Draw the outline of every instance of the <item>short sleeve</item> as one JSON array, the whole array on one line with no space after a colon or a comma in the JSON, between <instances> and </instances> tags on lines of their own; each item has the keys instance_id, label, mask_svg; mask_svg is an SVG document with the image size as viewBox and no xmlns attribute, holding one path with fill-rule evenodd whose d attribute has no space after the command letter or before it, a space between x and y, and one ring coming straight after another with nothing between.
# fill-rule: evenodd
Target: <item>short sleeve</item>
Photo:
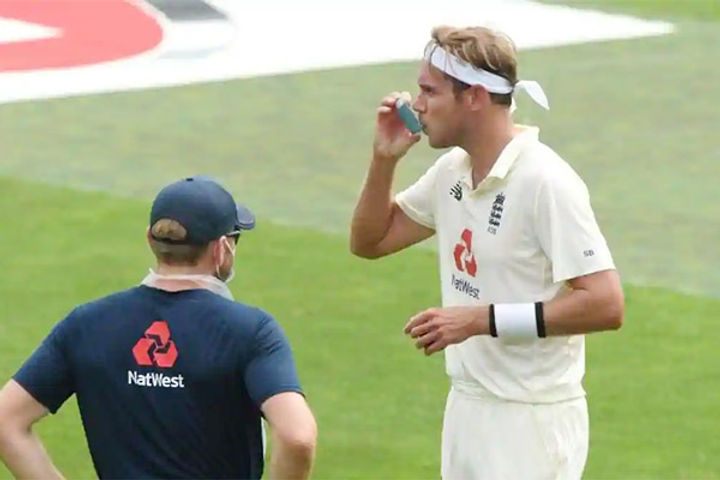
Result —
<instances>
[{"instance_id":1,"label":"short sleeve","mask_svg":"<svg viewBox=\"0 0 720 480\"><path fill-rule=\"evenodd\" d=\"M263 319L258 331L253 340L252 353L247 365L245 373L245 381L248 392L255 404L259 406L266 400L276 394L289 391L302 393L290 345L283 331L274 319L267 314Z\"/></svg>"},{"instance_id":2,"label":"short sleeve","mask_svg":"<svg viewBox=\"0 0 720 480\"><path fill-rule=\"evenodd\" d=\"M601 271L615 268L612 257L605 239L600 230L591 207L588 189L578 175L567 165L567 170L558 175L549 176L540 185L536 199L535 212L535 227L541 247L552 264L553 282L559 282Z\"/></svg>"},{"instance_id":3,"label":"short sleeve","mask_svg":"<svg viewBox=\"0 0 720 480\"><path fill-rule=\"evenodd\" d=\"M395 196L395 201L402 211L411 219L419 224L432 229L436 229L435 222L435 188L439 167L438 167L439 160L431 167L412 185Z\"/></svg>"},{"instance_id":4,"label":"short sleeve","mask_svg":"<svg viewBox=\"0 0 720 480\"><path fill-rule=\"evenodd\" d=\"M74 384L72 372L68 357L65 353L67 348L66 342L69 317L56 325L51 332L12 378L17 382L34 398L54 414L74 392Z\"/></svg>"}]
</instances>

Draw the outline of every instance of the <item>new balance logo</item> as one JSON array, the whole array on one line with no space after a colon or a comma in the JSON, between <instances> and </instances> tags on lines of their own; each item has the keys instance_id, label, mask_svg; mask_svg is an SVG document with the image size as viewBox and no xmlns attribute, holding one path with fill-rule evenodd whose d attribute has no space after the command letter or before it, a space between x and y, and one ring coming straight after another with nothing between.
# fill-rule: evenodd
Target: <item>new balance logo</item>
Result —
<instances>
[{"instance_id":1,"label":"new balance logo","mask_svg":"<svg viewBox=\"0 0 720 480\"><path fill-rule=\"evenodd\" d=\"M496 234L501 222L504 207L504 203L506 198L504 194L501 191L496 197L491 208L491 210L488 222L489 224L487 231L494 235Z\"/></svg>"},{"instance_id":2,"label":"new balance logo","mask_svg":"<svg viewBox=\"0 0 720 480\"><path fill-rule=\"evenodd\" d=\"M174 366L178 356L178 352L174 342L170 338L170 331L166 321L155 321L151 325L145 332L143 337L136 343L132 350L133 355L136 361L139 366L154 366L162 368L169 368Z\"/></svg>"},{"instance_id":3,"label":"new balance logo","mask_svg":"<svg viewBox=\"0 0 720 480\"><path fill-rule=\"evenodd\" d=\"M462 190L462 186L460 181L458 181L450 190L450 195L454 197L457 201L461 201L463 192Z\"/></svg>"}]
</instances>

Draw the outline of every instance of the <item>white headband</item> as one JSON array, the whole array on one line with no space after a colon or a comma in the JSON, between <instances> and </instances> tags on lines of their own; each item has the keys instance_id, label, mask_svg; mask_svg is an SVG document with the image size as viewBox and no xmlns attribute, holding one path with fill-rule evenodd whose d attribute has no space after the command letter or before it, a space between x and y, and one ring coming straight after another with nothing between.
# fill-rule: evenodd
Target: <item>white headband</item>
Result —
<instances>
[{"instance_id":1,"label":"white headband","mask_svg":"<svg viewBox=\"0 0 720 480\"><path fill-rule=\"evenodd\" d=\"M436 68L458 80L470 85L482 85L489 93L504 94L512 93L517 89L525 90L532 99L539 105L548 110L549 106L548 100L540 84L535 81L523 80L519 81L513 86L511 82L504 77L474 66L452 54L435 44L431 44L426 51L425 60L429 62Z\"/></svg>"}]
</instances>

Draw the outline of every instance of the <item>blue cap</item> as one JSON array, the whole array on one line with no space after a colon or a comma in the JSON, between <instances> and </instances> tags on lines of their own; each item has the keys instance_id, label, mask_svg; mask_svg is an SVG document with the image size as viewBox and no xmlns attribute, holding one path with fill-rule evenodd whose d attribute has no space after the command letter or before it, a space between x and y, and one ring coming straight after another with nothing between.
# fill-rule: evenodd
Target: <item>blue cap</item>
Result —
<instances>
[{"instance_id":1,"label":"blue cap","mask_svg":"<svg viewBox=\"0 0 720 480\"><path fill-rule=\"evenodd\" d=\"M236 204L231 194L215 181L205 177L196 176L187 178L171 184L163 188L158 194L153 203L150 216L150 226L154 225L159 219L168 219L176 221L182 225L187 231L187 238L181 241L170 241L166 239L156 239L164 242L200 245L206 244L225 235L239 234L242 230L249 230L255 227L255 217L246 207Z\"/></svg>"}]
</instances>

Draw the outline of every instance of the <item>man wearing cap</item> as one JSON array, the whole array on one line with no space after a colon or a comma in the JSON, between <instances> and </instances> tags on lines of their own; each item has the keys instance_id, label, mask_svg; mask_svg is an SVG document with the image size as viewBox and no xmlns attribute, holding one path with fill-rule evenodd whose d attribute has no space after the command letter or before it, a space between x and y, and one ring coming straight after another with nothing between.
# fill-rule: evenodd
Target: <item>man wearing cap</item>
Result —
<instances>
[{"instance_id":1,"label":"man wearing cap","mask_svg":"<svg viewBox=\"0 0 720 480\"><path fill-rule=\"evenodd\" d=\"M580 479L584 468L589 443L588 414L582 380L584 373L584 334L621 327L625 300L608 246L596 223L585 184L565 161L538 140L538 129L512 124L513 93L522 88L539 104L548 109L547 99L537 82L518 81L516 50L510 38L491 29L439 27L433 31L418 78L420 93L412 104L432 148L454 147L438 159L416 183L392 198L391 189L396 164L421 137L406 129L397 114L396 103L400 97L409 102L409 94L392 93L383 99L378 109L372 161L354 215L351 231L351 251L367 259L388 255L437 234L443 307L423 310L408 321L404 330L427 355L443 350L451 383L443 422L441 468L443 479Z\"/></svg>"},{"instance_id":2,"label":"man wearing cap","mask_svg":"<svg viewBox=\"0 0 720 480\"><path fill-rule=\"evenodd\" d=\"M310 472L316 443L316 422L301 392L289 343L275 320L264 311L234 301L226 283L232 277L235 246L242 232L254 228L254 216L217 183L201 176L182 180L163 188L153 203L147 237L158 264L138 286L77 307L60 322L0 392L0 456L16 478L62 478L30 427L48 412L55 413L69 396L76 394L92 460L99 478L230 478L259 479L263 473L264 451L261 416L267 420L273 437L269 479L306 479Z\"/></svg>"}]
</instances>

